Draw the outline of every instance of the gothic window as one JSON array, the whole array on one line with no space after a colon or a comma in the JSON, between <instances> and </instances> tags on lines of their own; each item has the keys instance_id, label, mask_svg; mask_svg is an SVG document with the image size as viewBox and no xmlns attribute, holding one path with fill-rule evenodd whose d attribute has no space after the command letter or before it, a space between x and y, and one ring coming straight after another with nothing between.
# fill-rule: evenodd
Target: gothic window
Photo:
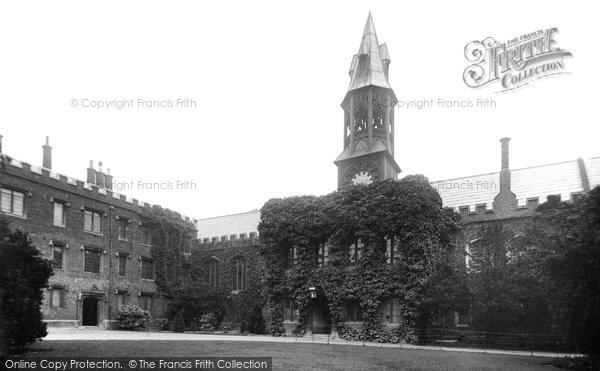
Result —
<instances>
[{"instance_id":1,"label":"gothic window","mask_svg":"<svg viewBox=\"0 0 600 371\"><path fill-rule=\"evenodd\" d=\"M127 240L128 237L127 228L129 221L128 219L120 217L118 220L118 239L121 240Z\"/></svg>"},{"instance_id":2,"label":"gothic window","mask_svg":"<svg viewBox=\"0 0 600 371\"><path fill-rule=\"evenodd\" d=\"M319 267L323 267L327 265L329 260L329 245L327 244L321 244L317 246L316 261L316 265Z\"/></svg>"},{"instance_id":3,"label":"gothic window","mask_svg":"<svg viewBox=\"0 0 600 371\"><path fill-rule=\"evenodd\" d=\"M356 265L360 259L362 255L364 245L363 244L360 238L355 243L351 244L348 250L348 261L349 265Z\"/></svg>"},{"instance_id":4,"label":"gothic window","mask_svg":"<svg viewBox=\"0 0 600 371\"><path fill-rule=\"evenodd\" d=\"M153 280L154 278L154 262L151 260L146 258L142 258L141 263L142 261L142 267L141 278L144 279Z\"/></svg>"},{"instance_id":5,"label":"gothic window","mask_svg":"<svg viewBox=\"0 0 600 371\"><path fill-rule=\"evenodd\" d=\"M365 100L362 96L358 96L358 98L354 104L354 131L359 132L367 129L367 125L368 109L367 104Z\"/></svg>"},{"instance_id":6,"label":"gothic window","mask_svg":"<svg viewBox=\"0 0 600 371\"><path fill-rule=\"evenodd\" d=\"M25 194L18 191L5 188L2 188L0 198L1 212L13 215L20 216L25 216L24 210L24 206Z\"/></svg>"},{"instance_id":7,"label":"gothic window","mask_svg":"<svg viewBox=\"0 0 600 371\"><path fill-rule=\"evenodd\" d=\"M219 261L216 257L212 257L210 260L209 267L209 284L212 286L218 286L219 282Z\"/></svg>"},{"instance_id":8,"label":"gothic window","mask_svg":"<svg viewBox=\"0 0 600 371\"><path fill-rule=\"evenodd\" d=\"M348 138L350 134L350 115L348 110L344 110L344 138Z\"/></svg>"},{"instance_id":9,"label":"gothic window","mask_svg":"<svg viewBox=\"0 0 600 371\"><path fill-rule=\"evenodd\" d=\"M372 119L373 129L384 129L385 112L385 108L384 103L380 95L376 95L373 102Z\"/></svg>"},{"instance_id":10,"label":"gothic window","mask_svg":"<svg viewBox=\"0 0 600 371\"><path fill-rule=\"evenodd\" d=\"M54 201L53 220L53 225L63 227L66 225L65 203L57 201Z\"/></svg>"},{"instance_id":11,"label":"gothic window","mask_svg":"<svg viewBox=\"0 0 600 371\"><path fill-rule=\"evenodd\" d=\"M401 309L400 304L398 298L388 298L382 302L381 308L383 320L386 323L392 323L396 324L401 323Z\"/></svg>"},{"instance_id":12,"label":"gothic window","mask_svg":"<svg viewBox=\"0 0 600 371\"><path fill-rule=\"evenodd\" d=\"M390 265L392 265L397 264L400 258L399 239L397 238L387 238L386 241L386 263Z\"/></svg>"},{"instance_id":13,"label":"gothic window","mask_svg":"<svg viewBox=\"0 0 600 371\"><path fill-rule=\"evenodd\" d=\"M102 222L101 213L86 209L84 211L84 231L93 233L98 234L102 234Z\"/></svg>"},{"instance_id":14,"label":"gothic window","mask_svg":"<svg viewBox=\"0 0 600 371\"><path fill-rule=\"evenodd\" d=\"M245 263L243 257L238 257L233 260L232 281L232 291L241 291L244 289L245 267Z\"/></svg>"},{"instance_id":15,"label":"gothic window","mask_svg":"<svg viewBox=\"0 0 600 371\"><path fill-rule=\"evenodd\" d=\"M56 286L50 288L50 307L53 308L60 308L64 307L64 289L65 288Z\"/></svg>"},{"instance_id":16,"label":"gothic window","mask_svg":"<svg viewBox=\"0 0 600 371\"><path fill-rule=\"evenodd\" d=\"M354 301L349 301L346 305L345 321L350 322L357 322L362 321L362 310L358 302L359 301L352 300Z\"/></svg>"},{"instance_id":17,"label":"gothic window","mask_svg":"<svg viewBox=\"0 0 600 371\"><path fill-rule=\"evenodd\" d=\"M154 298L154 295L152 295L143 293L139 295L138 299L138 303L140 308L146 311L152 311Z\"/></svg>"},{"instance_id":18,"label":"gothic window","mask_svg":"<svg viewBox=\"0 0 600 371\"><path fill-rule=\"evenodd\" d=\"M92 249L84 248L84 271L92 273L99 273L101 264L101 256L102 252L96 249Z\"/></svg>"},{"instance_id":19,"label":"gothic window","mask_svg":"<svg viewBox=\"0 0 600 371\"><path fill-rule=\"evenodd\" d=\"M60 243L53 242L53 268L56 269L63 269L64 255L64 249L65 245Z\"/></svg>"},{"instance_id":20,"label":"gothic window","mask_svg":"<svg viewBox=\"0 0 600 371\"><path fill-rule=\"evenodd\" d=\"M126 275L127 261L129 257L127 254L119 253L118 256L118 275L121 277L127 276Z\"/></svg>"},{"instance_id":21,"label":"gothic window","mask_svg":"<svg viewBox=\"0 0 600 371\"><path fill-rule=\"evenodd\" d=\"M292 269L298 264L298 260L297 247L295 246L290 246L287 251L286 260L286 266L288 269Z\"/></svg>"},{"instance_id":22,"label":"gothic window","mask_svg":"<svg viewBox=\"0 0 600 371\"><path fill-rule=\"evenodd\" d=\"M285 322L294 322L298 321L299 313L298 305L294 299L285 299L284 302L283 308L284 312L283 317Z\"/></svg>"}]
</instances>

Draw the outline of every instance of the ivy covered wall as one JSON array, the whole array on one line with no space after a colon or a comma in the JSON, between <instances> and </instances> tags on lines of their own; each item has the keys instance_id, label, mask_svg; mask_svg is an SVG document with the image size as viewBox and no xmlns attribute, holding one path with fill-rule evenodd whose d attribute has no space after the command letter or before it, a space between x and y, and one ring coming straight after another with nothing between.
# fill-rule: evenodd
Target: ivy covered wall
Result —
<instances>
[{"instance_id":1,"label":"ivy covered wall","mask_svg":"<svg viewBox=\"0 0 600 371\"><path fill-rule=\"evenodd\" d=\"M340 334L376 341L397 341L401 338L412 340L421 288L432 273L435 259L445 250L450 249L461 218L451 209L444 209L440 197L424 176L409 176L399 180L381 180L368 185L351 186L321 197L303 196L269 200L262 209L259 229L261 252L265 265L264 286L269 330L275 335L283 333L283 302L291 299L297 303L299 312L296 332L303 333L307 328L310 305L309 288L314 287L326 298L332 324ZM397 298L401 308L401 324L391 333L386 331L382 323L381 303L390 298ZM351 301L357 302L362 312L362 325L358 332L345 327L345 307ZM396 258L388 264L386 250L391 239L398 249ZM319 246L328 246L328 264L319 264ZM360 258L349 258L356 250L348 251L352 245L361 244Z\"/></svg>"}]
</instances>

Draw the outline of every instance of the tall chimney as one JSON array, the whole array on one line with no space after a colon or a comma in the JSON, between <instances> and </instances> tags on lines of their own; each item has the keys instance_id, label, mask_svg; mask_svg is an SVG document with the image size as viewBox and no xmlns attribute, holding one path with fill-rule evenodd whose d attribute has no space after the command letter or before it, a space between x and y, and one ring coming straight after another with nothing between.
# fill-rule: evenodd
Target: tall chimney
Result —
<instances>
[{"instance_id":1,"label":"tall chimney","mask_svg":"<svg viewBox=\"0 0 600 371\"><path fill-rule=\"evenodd\" d=\"M509 137L505 137L500 140L501 144L501 170L507 169L506 170L510 169L509 168L509 145L510 139Z\"/></svg>"},{"instance_id":2,"label":"tall chimney","mask_svg":"<svg viewBox=\"0 0 600 371\"><path fill-rule=\"evenodd\" d=\"M51 169L52 167L52 156L51 154L52 148L49 144L49 138L50 137L46 136L46 141L45 145L42 146L43 150L43 164L42 166L47 169Z\"/></svg>"},{"instance_id":3,"label":"tall chimney","mask_svg":"<svg viewBox=\"0 0 600 371\"><path fill-rule=\"evenodd\" d=\"M110 173L110 168L107 168L106 179L106 188L110 190L112 190L113 182L113 177Z\"/></svg>"},{"instance_id":4,"label":"tall chimney","mask_svg":"<svg viewBox=\"0 0 600 371\"><path fill-rule=\"evenodd\" d=\"M516 195L511 190L511 173L509 167L509 144L510 138L506 137L500 140L501 144L501 169L499 179L499 192L494 199L494 210L500 213L499 215L510 215L517 207Z\"/></svg>"},{"instance_id":5,"label":"tall chimney","mask_svg":"<svg viewBox=\"0 0 600 371\"><path fill-rule=\"evenodd\" d=\"M87 170L87 182L91 184L96 184L96 170L94 169L93 160L90 160L90 164L88 169Z\"/></svg>"},{"instance_id":6,"label":"tall chimney","mask_svg":"<svg viewBox=\"0 0 600 371\"><path fill-rule=\"evenodd\" d=\"M106 187L105 180L105 175L102 171L102 163L100 160L99 165L99 169L97 173L96 180L97 181L96 184L98 187L104 188Z\"/></svg>"}]
</instances>

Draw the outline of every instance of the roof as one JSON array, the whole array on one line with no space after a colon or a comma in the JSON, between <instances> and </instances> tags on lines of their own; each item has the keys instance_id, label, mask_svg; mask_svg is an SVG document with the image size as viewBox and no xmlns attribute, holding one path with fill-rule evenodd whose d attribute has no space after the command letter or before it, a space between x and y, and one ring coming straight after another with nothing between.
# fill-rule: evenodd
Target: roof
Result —
<instances>
[{"instance_id":1,"label":"roof","mask_svg":"<svg viewBox=\"0 0 600 371\"><path fill-rule=\"evenodd\" d=\"M580 168L578 160L564 162L511 170L511 190L516 196L519 207L526 205L528 199L538 198L539 202L544 202L551 195L560 195L562 200L569 200L571 195L584 192L585 176L591 189L600 184L600 157L581 160L585 168L583 173ZM432 186L437 189L443 201L444 206L448 206L456 208L469 205L470 211L474 211L476 205L486 204L486 209L491 210L494 198L500 190L500 172L491 173L430 182Z\"/></svg>"},{"instance_id":2,"label":"roof","mask_svg":"<svg viewBox=\"0 0 600 371\"><path fill-rule=\"evenodd\" d=\"M379 45L371 13L369 13L362 38L358 53L353 56L349 73L351 78L350 85L348 91L355 90L366 86L373 85L385 88L391 89L388 81L387 74L384 69L384 61L389 64L390 60L388 49L385 44Z\"/></svg>"},{"instance_id":3,"label":"roof","mask_svg":"<svg viewBox=\"0 0 600 371\"><path fill-rule=\"evenodd\" d=\"M247 212L197 220L196 225L199 239L243 234L258 233L258 225L260 218L260 210L254 210Z\"/></svg>"}]
</instances>

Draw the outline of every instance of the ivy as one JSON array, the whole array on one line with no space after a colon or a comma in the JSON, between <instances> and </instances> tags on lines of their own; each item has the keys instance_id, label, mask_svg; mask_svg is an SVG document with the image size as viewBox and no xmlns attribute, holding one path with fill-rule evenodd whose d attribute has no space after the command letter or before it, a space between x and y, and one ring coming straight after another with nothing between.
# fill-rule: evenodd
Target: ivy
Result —
<instances>
[{"instance_id":1,"label":"ivy","mask_svg":"<svg viewBox=\"0 0 600 371\"><path fill-rule=\"evenodd\" d=\"M276 335L282 332L282 302L294 298L299 308L298 327L295 332L303 332L306 328L310 304L309 287L317 287L320 294L325 295L333 324L343 329L344 309L349 300L358 300L363 314L363 324L360 337L370 341L394 341L396 335L412 340L421 289L432 273L437 256L451 247L454 234L458 231L460 218L454 211L442 208L441 197L423 176L408 176L401 180L381 180L368 185L350 186L324 196L301 196L270 200L262 207L259 228L261 244L261 255L265 264L264 284L270 331ZM393 333L386 333L383 328L380 307L383 300L394 297L399 299L402 311L402 326ZM395 265L387 265L385 255L385 238L396 238L400 243L400 257ZM355 266L349 266L347 248L360 238L364 245L362 257ZM329 247L329 265L317 268L315 252L319 245L326 243ZM288 269L286 262L288 252L294 246L297 252L297 262L292 269ZM351 338L356 338L351 331L341 331Z\"/></svg>"}]
</instances>

